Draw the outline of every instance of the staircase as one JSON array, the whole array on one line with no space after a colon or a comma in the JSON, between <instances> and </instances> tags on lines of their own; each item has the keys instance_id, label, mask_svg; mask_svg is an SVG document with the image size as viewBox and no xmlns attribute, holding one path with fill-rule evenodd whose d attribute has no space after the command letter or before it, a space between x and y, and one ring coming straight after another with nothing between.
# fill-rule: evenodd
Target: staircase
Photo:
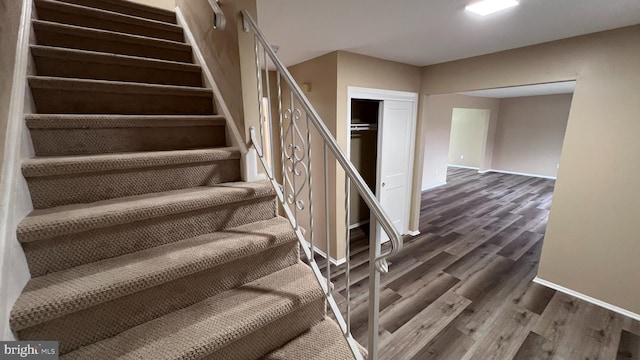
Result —
<instances>
[{"instance_id":1,"label":"staircase","mask_svg":"<svg viewBox=\"0 0 640 360\"><path fill-rule=\"evenodd\" d=\"M278 216L274 190L269 182L241 182L239 149L226 146L224 117L215 114L212 89L203 87L201 68L193 63L192 54L174 13L121 0L34 0L38 18L32 20L36 43L30 47L37 75L27 77L38 113L25 116L37 157L24 162L21 169L27 181L35 210L18 227L18 238L24 249L32 277L12 310L11 325L19 340L59 340L61 359L354 359L338 325L326 317L325 295L310 267L300 261L298 241L288 220Z\"/></svg>"}]
</instances>

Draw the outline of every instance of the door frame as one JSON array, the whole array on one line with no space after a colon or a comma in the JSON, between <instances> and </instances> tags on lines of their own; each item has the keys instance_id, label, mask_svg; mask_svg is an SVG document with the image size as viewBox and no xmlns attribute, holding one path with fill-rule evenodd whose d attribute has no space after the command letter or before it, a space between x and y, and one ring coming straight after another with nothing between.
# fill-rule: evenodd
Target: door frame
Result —
<instances>
[{"instance_id":1,"label":"door frame","mask_svg":"<svg viewBox=\"0 0 640 360\"><path fill-rule=\"evenodd\" d=\"M349 139L351 134L350 125L351 127L351 99L358 99L375 100L384 101L386 100L411 102L413 114L411 121L411 129L412 129L409 148L410 155L407 161L407 167L408 171L407 182L406 217L404 227L410 233L409 227L411 208L411 193L414 171L415 170L413 165L415 153L418 104L419 94L416 92L410 92L380 89L349 86L347 88L347 111L346 132L347 136L346 149L347 155L350 159L351 154L350 143ZM376 166L376 180L378 184L380 175L378 171L379 166ZM379 200L379 195L378 191L374 191L375 195ZM378 131L378 140L380 140L381 133ZM377 155L379 158L379 151ZM379 128L381 124L378 124Z\"/></svg>"}]
</instances>

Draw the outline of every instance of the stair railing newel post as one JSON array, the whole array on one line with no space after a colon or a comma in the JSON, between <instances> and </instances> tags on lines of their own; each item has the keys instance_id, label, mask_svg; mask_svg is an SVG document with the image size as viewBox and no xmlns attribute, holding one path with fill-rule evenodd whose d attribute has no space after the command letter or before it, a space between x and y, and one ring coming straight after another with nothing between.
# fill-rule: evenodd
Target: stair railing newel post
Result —
<instances>
[{"instance_id":1,"label":"stair railing newel post","mask_svg":"<svg viewBox=\"0 0 640 360\"><path fill-rule=\"evenodd\" d=\"M371 232L369 258L368 359L375 360L378 356L378 331L380 288L380 274L388 272L387 258L396 254L402 248L402 238L359 173L343 152L335 139L287 69L282 63L248 12L243 10L243 30L254 33L259 102L260 130L261 139L257 135L254 127L250 128L251 142L276 193L285 215L293 226L295 234L320 286L326 295L326 303L331 310L355 358L359 360L364 359L351 333L350 258L350 193L352 184L371 211ZM330 201L327 195L324 200L325 220L326 268L324 277L314 257L316 251L314 242L312 158L312 145L311 128L312 124L323 143L324 187L325 194L329 194L329 150L333 155L337 163L345 172L345 233L346 320L331 291L331 237ZM271 64L275 67L278 97L278 112L280 131L282 185L274 178L275 168L274 162L270 79L268 71ZM299 221L303 210L309 211L310 243L306 239ZM381 251L379 228L389 236L390 250ZM263 151L265 146L264 111L268 122L267 136L269 140L270 163ZM262 101L263 89L262 76L263 66L269 105L264 109ZM283 105L282 80L289 87L288 106ZM308 192L308 209L300 197L306 185ZM302 113L305 117L306 135L302 131ZM264 63L259 60L262 54Z\"/></svg>"}]
</instances>

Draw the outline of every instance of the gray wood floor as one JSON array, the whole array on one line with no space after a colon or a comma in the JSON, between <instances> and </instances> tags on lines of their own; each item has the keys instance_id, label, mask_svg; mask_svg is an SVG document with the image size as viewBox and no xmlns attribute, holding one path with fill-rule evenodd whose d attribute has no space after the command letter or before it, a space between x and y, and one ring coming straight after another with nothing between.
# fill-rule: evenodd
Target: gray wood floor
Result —
<instances>
[{"instance_id":1,"label":"gray wood floor","mask_svg":"<svg viewBox=\"0 0 640 360\"><path fill-rule=\"evenodd\" d=\"M604 309L531 282L536 274L554 186L553 180L495 173L479 174L473 170L449 168L448 185L422 193L420 236L405 239L405 247L391 262L391 272L382 276L380 327L381 341L380 359L406 360L415 359L485 359L506 360L510 359L601 360L640 359L640 323ZM359 342L366 345L368 276L366 235L361 229L352 232L351 310L352 332ZM344 266L334 268L335 297L344 309L346 296Z\"/></svg>"}]
</instances>

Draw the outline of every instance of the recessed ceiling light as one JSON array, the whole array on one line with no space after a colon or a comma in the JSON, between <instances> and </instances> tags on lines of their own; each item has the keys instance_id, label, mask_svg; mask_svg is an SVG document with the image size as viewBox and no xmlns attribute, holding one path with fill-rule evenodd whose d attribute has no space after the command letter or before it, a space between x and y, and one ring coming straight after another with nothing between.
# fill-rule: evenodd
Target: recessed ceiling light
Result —
<instances>
[{"instance_id":1,"label":"recessed ceiling light","mask_svg":"<svg viewBox=\"0 0 640 360\"><path fill-rule=\"evenodd\" d=\"M472 12L477 14L483 16L497 12L501 10L513 7L519 5L519 2L516 0L483 0L471 4L466 6L465 9Z\"/></svg>"}]
</instances>

